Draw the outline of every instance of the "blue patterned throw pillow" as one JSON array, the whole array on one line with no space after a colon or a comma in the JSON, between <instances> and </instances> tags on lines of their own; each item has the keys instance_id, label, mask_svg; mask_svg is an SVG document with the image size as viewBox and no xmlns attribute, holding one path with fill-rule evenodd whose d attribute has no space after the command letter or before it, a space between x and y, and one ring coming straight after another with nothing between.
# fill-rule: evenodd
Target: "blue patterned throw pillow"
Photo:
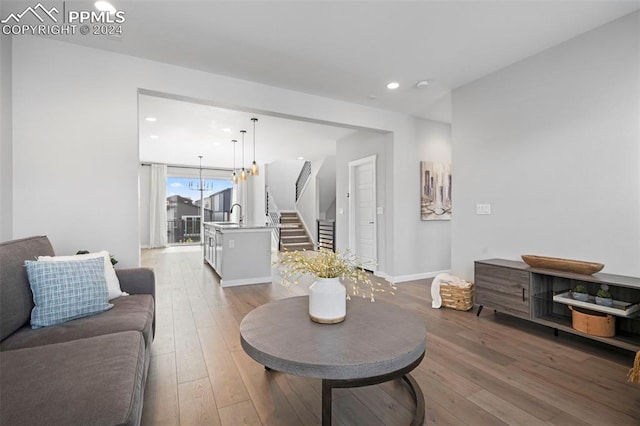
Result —
<instances>
[{"instance_id":1,"label":"blue patterned throw pillow","mask_svg":"<svg viewBox=\"0 0 640 426\"><path fill-rule=\"evenodd\" d=\"M114 306L108 303L108 292L104 272L104 262L102 258L81 260L53 262L39 261L26 261L25 264L35 305L31 314L31 327L35 329L52 325L91 315L110 309Z\"/></svg>"}]
</instances>

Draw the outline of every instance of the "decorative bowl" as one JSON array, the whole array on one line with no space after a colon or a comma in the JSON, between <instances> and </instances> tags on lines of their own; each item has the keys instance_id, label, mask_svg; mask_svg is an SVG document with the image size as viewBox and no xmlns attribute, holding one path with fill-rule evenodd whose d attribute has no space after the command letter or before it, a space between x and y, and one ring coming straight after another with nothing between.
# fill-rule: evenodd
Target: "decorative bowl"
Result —
<instances>
[{"instance_id":1,"label":"decorative bowl","mask_svg":"<svg viewBox=\"0 0 640 426\"><path fill-rule=\"evenodd\" d=\"M530 266L537 268L549 269L570 272L587 275L593 274L603 269L605 265L600 263L550 257L531 255L521 255L523 261Z\"/></svg>"}]
</instances>

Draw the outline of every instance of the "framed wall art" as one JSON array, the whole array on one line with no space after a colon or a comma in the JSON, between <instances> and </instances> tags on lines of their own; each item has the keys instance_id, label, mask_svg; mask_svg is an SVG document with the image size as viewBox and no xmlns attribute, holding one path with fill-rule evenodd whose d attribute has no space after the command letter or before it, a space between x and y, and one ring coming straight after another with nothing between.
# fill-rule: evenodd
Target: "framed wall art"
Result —
<instances>
[{"instance_id":1,"label":"framed wall art","mask_svg":"<svg viewBox=\"0 0 640 426\"><path fill-rule=\"evenodd\" d=\"M452 179L450 162L432 161L420 161L421 185L421 220L450 220L452 207L451 198L451 189Z\"/></svg>"}]
</instances>

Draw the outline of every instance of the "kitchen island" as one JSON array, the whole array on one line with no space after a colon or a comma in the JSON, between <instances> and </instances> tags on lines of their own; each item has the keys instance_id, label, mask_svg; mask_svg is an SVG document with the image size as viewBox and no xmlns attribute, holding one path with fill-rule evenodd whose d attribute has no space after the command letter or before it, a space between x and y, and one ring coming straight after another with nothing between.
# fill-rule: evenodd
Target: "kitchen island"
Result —
<instances>
[{"instance_id":1,"label":"kitchen island","mask_svg":"<svg viewBox=\"0 0 640 426\"><path fill-rule=\"evenodd\" d=\"M271 271L271 236L272 228L265 225L252 226L230 222L204 222L204 259L214 270L220 278L220 285L224 287L264 283L272 282Z\"/></svg>"}]
</instances>

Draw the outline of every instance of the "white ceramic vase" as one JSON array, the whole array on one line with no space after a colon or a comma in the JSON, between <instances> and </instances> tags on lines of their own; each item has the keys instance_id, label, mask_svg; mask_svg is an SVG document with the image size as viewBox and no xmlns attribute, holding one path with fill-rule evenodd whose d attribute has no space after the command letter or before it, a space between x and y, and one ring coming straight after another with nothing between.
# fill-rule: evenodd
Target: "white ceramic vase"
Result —
<instances>
[{"instance_id":1,"label":"white ceramic vase","mask_svg":"<svg viewBox=\"0 0 640 426\"><path fill-rule=\"evenodd\" d=\"M319 278L309 287L309 313L311 320L319 323L330 324L338 323L344 321L346 314L346 289L338 278Z\"/></svg>"}]
</instances>

